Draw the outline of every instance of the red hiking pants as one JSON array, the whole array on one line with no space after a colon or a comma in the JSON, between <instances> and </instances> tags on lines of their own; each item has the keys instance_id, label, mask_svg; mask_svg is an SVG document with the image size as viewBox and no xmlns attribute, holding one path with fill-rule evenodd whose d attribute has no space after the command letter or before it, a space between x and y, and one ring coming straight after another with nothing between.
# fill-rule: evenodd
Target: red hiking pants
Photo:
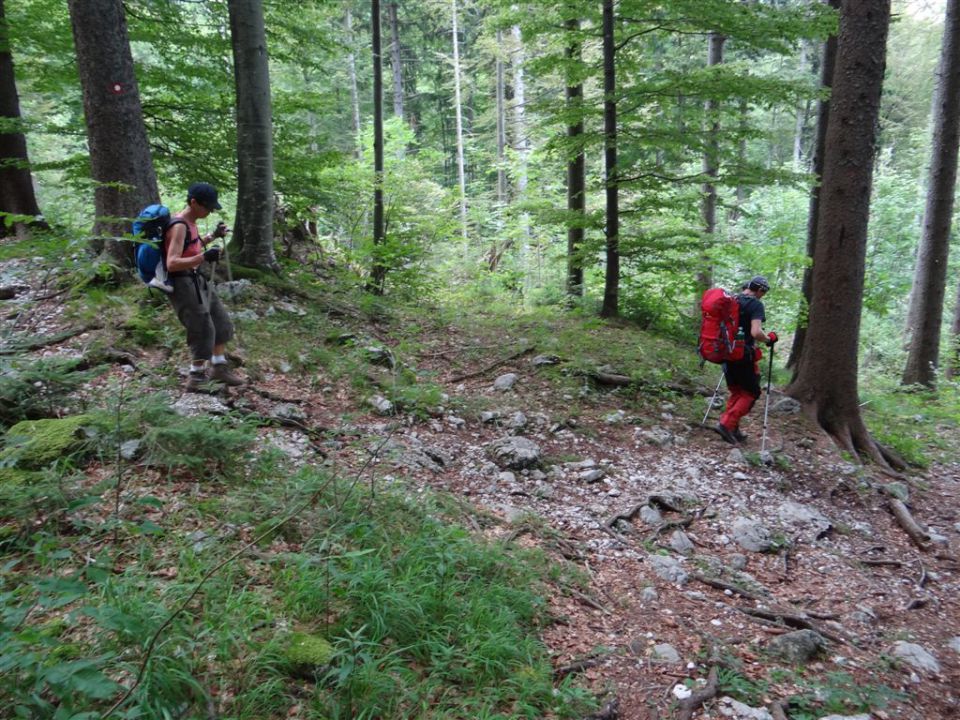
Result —
<instances>
[{"instance_id":1,"label":"red hiking pants","mask_svg":"<svg viewBox=\"0 0 960 720\"><path fill-rule=\"evenodd\" d=\"M726 428L731 431L738 429L740 420L750 412L761 393L760 386L760 378L758 364L751 360L724 364L724 373L728 388L729 396L725 411L720 418L720 423Z\"/></svg>"}]
</instances>

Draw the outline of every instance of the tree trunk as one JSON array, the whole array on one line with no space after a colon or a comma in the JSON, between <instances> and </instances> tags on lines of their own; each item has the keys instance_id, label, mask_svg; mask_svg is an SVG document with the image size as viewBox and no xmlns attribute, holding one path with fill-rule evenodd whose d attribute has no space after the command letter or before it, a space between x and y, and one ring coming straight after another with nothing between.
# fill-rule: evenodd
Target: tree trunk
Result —
<instances>
[{"instance_id":1,"label":"tree trunk","mask_svg":"<svg viewBox=\"0 0 960 720\"><path fill-rule=\"evenodd\" d=\"M236 93L238 176L237 210L233 240L239 248L239 259L242 264L252 267L270 269L277 267L273 244L274 207L271 92L262 0L228 0Z\"/></svg>"},{"instance_id":2,"label":"tree trunk","mask_svg":"<svg viewBox=\"0 0 960 720\"><path fill-rule=\"evenodd\" d=\"M15 236L22 239L28 236L30 227L48 228L40 213L33 186L28 157L26 139L23 133L17 130L21 117L18 94L16 86L13 61L4 9L4 0L0 0L0 115L10 132L0 132L0 213L25 216L33 216L34 220L23 220L9 221L0 214L0 238Z\"/></svg>"},{"instance_id":3,"label":"tree trunk","mask_svg":"<svg viewBox=\"0 0 960 720\"><path fill-rule=\"evenodd\" d=\"M361 126L359 98L355 56L353 51L354 43L352 28L352 15L348 5L344 21L348 44L351 50L348 54L347 60L351 98L352 117L354 140L354 155L357 160L362 160Z\"/></svg>"},{"instance_id":4,"label":"tree trunk","mask_svg":"<svg viewBox=\"0 0 960 720\"><path fill-rule=\"evenodd\" d=\"M738 177L742 177L747 160L747 141L746 136L749 125L749 105L746 99L741 99L738 108L740 138L737 148ZM742 208L747 199L746 184L742 179L737 184L735 192L736 202L729 212L728 217L732 223L739 219Z\"/></svg>"},{"instance_id":5,"label":"tree trunk","mask_svg":"<svg viewBox=\"0 0 960 720\"><path fill-rule=\"evenodd\" d=\"M819 101L817 125L812 171L815 179L810 196L807 231L807 255L811 263L804 270L801 289L802 294L801 305L798 313L797 328L786 367L797 370L805 342L809 308L812 295L813 275L812 263L817 243L817 230L820 212L821 182L823 175L826 135L829 124L831 99L827 97ZM827 90L832 89L837 50L837 35L831 35L824 44L821 72L821 86ZM839 10L842 0L824 0L832 9Z\"/></svg>"},{"instance_id":6,"label":"tree trunk","mask_svg":"<svg viewBox=\"0 0 960 720\"><path fill-rule=\"evenodd\" d=\"M402 119L404 115L404 101L402 63L398 16L398 3L392 1L387 5L391 36L391 57L393 84L393 108L395 116Z\"/></svg>"},{"instance_id":7,"label":"tree trunk","mask_svg":"<svg viewBox=\"0 0 960 720\"><path fill-rule=\"evenodd\" d=\"M951 224L957 175L958 147L960 143L960 0L948 0L934 106L935 112L927 197L923 226L923 234L918 253L908 313L909 317L907 331L910 342L908 357L902 379L903 384L919 383L931 387L935 385L939 354Z\"/></svg>"},{"instance_id":8,"label":"tree trunk","mask_svg":"<svg viewBox=\"0 0 960 720\"><path fill-rule=\"evenodd\" d=\"M605 179L606 211L606 262L604 296L601 311L601 317L617 317L619 313L619 207L617 155L617 110L614 31L614 0L603 0L603 67L604 89Z\"/></svg>"},{"instance_id":9,"label":"tree trunk","mask_svg":"<svg viewBox=\"0 0 960 720\"><path fill-rule=\"evenodd\" d=\"M794 131L793 151L792 156L794 166L799 168L802 159L803 137L807 116L807 103L805 102L798 106ZM798 69L802 74L807 70L808 58L808 46L806 41L801 41L800 47L801 53L798 62Z\"/></svg>"},{"instance_id":10,"label":"tree trunk","mask_svg":"<svg viewBox=\"0 0 960 720\"><path fill-rule=\"evenodd\" d=\"M498 30L496 34L496 49L497 54L495 64L496 123L497 167L497 199L498 205L503 206L506 201L506 158L505 154L506 144L505 91L505 74L503 58L503 44L502 31Z\"/></svg>"},{"instance_id":11,"label":"tree trunk","mask_svg":"<svg viewBox=\"0 0 960 720\"><path fill-rule=\"evenodd\" d=\"M468 237L464 149L462 114L461 85L461 75L458 34L458 13L456 0L451 0L452 21L453 59L455 102L456 142L458 182L460 195L459 200L462 237L466 243Z\"/></svg>"},{"instance_id":12,"label":"tree trunk","mask_svg":"<svg viewBox=\"0 0 960 720\"><path fill-rule=\"evenodd\" d=\"M385 241L383 184L384 174L383 117L382 101L383 97L380 0L372 0L371 11L373 79L374 169L373 262L368 289L377 294L383 294L384 284L387 269L381 257L382 247Z\"/></svg>"},{"instance_id":13,"label":"tree trunk","mask_svg":"<svg viewBox=\"0 0 960 720\"><path fill-rule=\"evenodd\" d=\"M496 136L497 202L497 226L498 230L491 242L487 263L490 272L496 271L504 253L513 242L508 238L504 238L501 245L502 226L502 213L507 201L506 155L505 76L503 57L503 38L502 31L496 31L495 86Z\"/></svg>"},{"instance_id":14,"label":"tree trunk","mask_svg":"<svg viewBox=\"0 0 960 720\"><path fill-rule=\"evenodd\" d=\"M720 129L719 118L720 104L718 100L712 98L705 101L705 115L708 126L704 156L702 162L702 171L707 180L702 187L702 204L701 208L704 233L704 244L707 249L713 244L716 231L717 190L714 181L719 171L719 141ZM702 267L696 278L695 316L699 317L699 298L713 283L713 270L709 255L705 253L701 258ZM723 35L713 32L709 35L707 66L714 67L723 63L723 47L726 39Z\"/></svg>"},{"instance_id":15,"label":"tree trunk","mask_svg":"<svg viewBox=\"0 0 960 720\"><path fill-rule=\"evenodd\" d=\"M521 27L514 25L511 31L515 46L512 53L513 91L514 148L517 153L518 162L515 192L515 201L525 201L528 182L528 164L530 149L530 142L526 112L525 55ZM529 277L528 261L531 235L529 216L528 212L521 212L519 216L522 245L522 254L524 265L524 276Z\"/></svg>"},{"instance_id":16,"label":"tree trunk","mask_svg":"<svg viewBox=\"0 0 960 720\"><path fill-rule=\"evenodd\" d=\"M833 92L825 149L821 202L814 262L813 292L806 344L796 375L786 392L800 401L806 413L820 424L841 448L853 454L861 452L887 468L894 459L874 442L862 421L858 396L858 349L864 282L866 244L876 137L890 17L890 0L845 0L841 14Z\"/></svg>"},{"instance_id":17,"label":"tree trunk","mask_svg":"<svg viewBox=\"0 0 960 720\"><path fill-rule=\"evenodd\" d=\"M122 0L68 0L83 100L92 178L96 184L94 198L96 217L91 245L96 252L106 251L112 260L122 267L133 267L133 244L112 239L130 232L130 218L136 217L144 206L159 200L159 192L150 153L130 47Z\"/></svg>"},{"instance_id":18,"label":"tree trunk","mask_svg":"<svg viewBox=\"0 0 960 720\"><path fill-rule=\"evenodd\" d=\"M567 295L571 301L583 296L584 288L583 260L581 253L584 237L585 203L585 156L582 143L584 133L583 108L583 82L572 82L568 81L566 88L567 109L572 119L567 128L567 136L576 153L567 163L567 207L569 214L567 240ZM580 23L579 19L570 19L565 22L569 38L566 50L567 59L571 67L580 62L582 54L582 44L579 37Z\"/></svg>"}]
</instances>

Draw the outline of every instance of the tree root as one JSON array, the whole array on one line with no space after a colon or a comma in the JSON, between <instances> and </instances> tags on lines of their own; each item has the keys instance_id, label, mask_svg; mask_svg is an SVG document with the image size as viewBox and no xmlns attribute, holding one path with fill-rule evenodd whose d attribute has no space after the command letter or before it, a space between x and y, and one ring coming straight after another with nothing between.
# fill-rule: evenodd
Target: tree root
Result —
<instances>
[{"instance_id":1,"label":"tree root","mask_svg":"<svg viewBox=\"0 0 960 720\"><path fill-rule=\"evenodd\" d=\"M617 720L619 717L619 700L616 698L610 701L598 712L590 715L584 720Z\"/></svg>"},{"instance_id":2,"label":"tree root","mask_svg":"<svg viewBox=\"0 0 960 720\"><path fill-rule=\"evenodd\" d=\"M775 610L765 610L753 608L733 606L741 612L748 615L774 621L779 621L790 627L802 629L809 629L838 644L849 645L854 644L851 640L825 630L817 626L809 619L803 615L798 615Z\"/></svg>"},{"instance_id":3,"label":"tree root","mask_svg":"<svg viewBox=\"0 0 960 720\"><path fill-rule=\"evenodd\" d=\"M6 356L19 354L47 347L59 343L77 336L89 331L100 328L96 325L88 325L74 328L50 335L46 336L30 338L19 343L13 344L0 349L0 356Z\"/></svg>"},{"instance_id":4,"label":"tree root","mask_svg":"<svg viewBox=\"0 0 960 720\"><path fill-rule=\"evenodd\" d=\"M568 664L554 669L553 674L554 682L559 681L571 674L581 673L587 669L597 666L603 661L603 657L597 654L593 654L586 657L575 660Z\"/></svg>"},{"instance_id":5,"label":"tree root","mask_svg":"<svg viewBox=\"0 0 960 720\"><path fill-rule=\"evenodd\" d=\"M689 697L680 702L675 720L691 720L695 711L708 701L716 697L718 690L718 683L719 671L717 666L712 666L709 671L706 686L700 690L696 691Z\"/></svg>"},{"instance_id":6,"label":"tree root","mask_svg":"<svg viewBox=\"0 0 960 720\"><path fill-rule=\"evenodd\" d=\"M922 550L927 550L931 538L927 532L915 521L906 505L899 499L892 498L888 502L888 506L900 526L907 534L912 541Z\"/></svg>"},{"instance_id":7,"label":"tree root","mask_svg":"<svg viewBox=\"0 0 960 720\"><path fill-rule=\"evenodd\" d=\"M728 591L759 602L766 602L768 599L747 590L741 586L708 577L699 573L693 573L689 576L695 580L719 590Z\"/></svg>"}]
</instances>

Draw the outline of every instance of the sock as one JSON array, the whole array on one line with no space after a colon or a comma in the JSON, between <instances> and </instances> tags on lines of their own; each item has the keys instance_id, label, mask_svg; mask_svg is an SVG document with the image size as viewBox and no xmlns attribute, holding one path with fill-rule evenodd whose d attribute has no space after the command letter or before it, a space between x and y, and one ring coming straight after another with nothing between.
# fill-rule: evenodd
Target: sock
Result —
<instances>
[{"instance_id":1,"label":"sock","mask_svg":"<svg viewBox=\"0 0 960 720\"><path fill-rule=\"evenodd\" d=\"M205 361L196 361L191 364L190 373L202 374L205 369Z\"/></svg>"},{"instance_id":2,"label":"sock","mask_svg":"<svg viewBox=\"0 0 960 720\"><path fill-rule=\"evenodd\" d=\"M213 355L211 360L212 364L226 364L227 362L225 355Z\"/></svg>"}]
</instances>

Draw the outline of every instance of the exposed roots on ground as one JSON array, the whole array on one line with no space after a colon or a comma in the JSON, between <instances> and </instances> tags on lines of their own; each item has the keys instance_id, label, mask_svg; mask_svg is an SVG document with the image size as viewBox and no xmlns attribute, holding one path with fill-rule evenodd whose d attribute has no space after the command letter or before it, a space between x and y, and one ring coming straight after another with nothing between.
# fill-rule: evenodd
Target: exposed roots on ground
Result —
<instances>
[{"instance_id":1,"label":"exposed roots on ground","mask_svg":"<svg viewBox=\"0 0 960 720\"><path fill-rule=\"evenodd\" d=\"M796 398L801 402L804 414L826 432L840 449L861 460L868 459L874 463L880 471L902 480L900 472L906 469L907 464L898 454L875 441L861 419L858 412L851 417L828 417L815 401Z\"/></svg>"}]
</instances>

